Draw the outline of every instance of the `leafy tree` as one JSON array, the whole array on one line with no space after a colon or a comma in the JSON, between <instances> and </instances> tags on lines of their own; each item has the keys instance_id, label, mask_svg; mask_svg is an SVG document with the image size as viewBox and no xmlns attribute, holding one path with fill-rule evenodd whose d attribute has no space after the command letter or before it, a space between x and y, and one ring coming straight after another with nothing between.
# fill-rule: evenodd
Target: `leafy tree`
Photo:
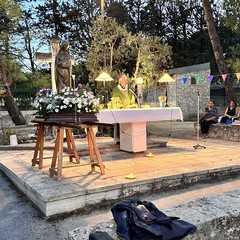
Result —
<instances>
[{"instance_id":1,"label":"leafy tree","mask_svg":"<svg viewBox=\"0 0 240 240\"><path fill-rule=\"evenodd\" d=\"M224 0L224 7L226 12L226 16L224 18L225 23L226 21L226 25L234 31L240 33L240 26L239 22L240 14L240 2L237 0Z\"/></svg>"},{"instance_id":2,"label":"leafy tree","mask_svg":"<svg viewBox=\"0 0 240 240\"><path fill-rule=\"evenodd\" d=\"M137 76L143 76L145 80L145 85L150 86L156 83L156 81L160 74L160 71L171 66L172 61L171 60L171 48L169 45L161 43L161 38L154 36L147 36L140 33L140 34L133 36L133 43L137 51L136 67L135 69L134 78L136 82Z\"/></svg>"},{"instance_id":3,"label":"leafy tree","mask_svg":"<svg viewBox=\"0 0 240 240\"><path fill-rule=\"evenodd\" d=\"M239 72L240 66L240 44L236 44L235 46L231 47L230 48L230 52L229 56L230 55L227 62L231 67L233 73L235 73Z\"/></svg>"},{"instance_id":4,"label":"leafy tree","mask_svg":"<svg viewBox=\"0 0 240 240\"><path fill-rule=\"evenodd\" d=\"M149 86L153 84L153 80L159 75L161 70L165 68L169 68L171 61L170 54L171 56L171 47L166 44L162 44L160 37L155 37L147 36L141 33L134 35L128 33L125 26L118 25L114 19L110 18L106 18L105 20L95 20L90 31L93 39L90 46L87 61L87 66L94 80L102 69L106 70L114 77L118 76L120 71L132 77L134 81L140 75L144 77L147 84ZM128 68L124 67L128 66Z\"/></svg>"},{"instance_id":5,"label":"leafy tree","mask_svg":"<svg viewBox=\"0 0 240 240\"><path fill-rule=\"evenodd\" d=\"M128 23L129 21L129 16L128 12L127 7L122 1L110 0L105 2L105 8L106 16L108 17L115 18L118 24L123 25Z\"/></svg>"},{"instance_id":6,"label":"leafy tree","mask_svg":"<svg viewBox=\"0 0 240 240\"><path fill-rule=\"evenodd\" d=\"M14 76L15 75L20 73L20 67L14 59L17 54L16 49L13 44L15 38L12 36L17 32L16 27L21 16L21 10L18 5L14 1L8 0L0 0L0 60L0 78L2 86L1 96L4 100L9 114L16 125L21 125L26 124L26 121L22 115L15 102L10 89Z\"/></svg>"},{"instance_id":7,"label":"leafy tree","mask_svg":"<svg viewBox=\"0 0 240 240\"><path fill-rule=\"evenodd\" d=\"M147 15L145 11L144 10L145 5L146 7L147 1L148 0L125 0L125 4L126 4L129 15L129 19L128 24L129 27L131 32L134 33L143 32L144 28L143 21L144 14L147 18Z\"/></svg>"},{"instance_id":8,"label":"leafy tree","mask_svg":"<svg viewBox=\"0 0 240 240\"><path fill-rule=\"evenodd\" d=\"M99 7L95 0L89 0L67 1L46 0L44 4L36 6L36 10L38 21L35 23L38 27L44 34L45 43L49 41L52 37L57 37L61 40L67 40L70 44L74 54L77 58L81 60L86 58L86 54L88 45L90 40L89 28L91 25L91 19L97 15L99 11Z\"/></svg>"},{"instance_id":9,"label":"leafy tree","mask_svg":"<svg viewBox=\"0 0 240 240\"><path fill-rule=\"evenodd\" d=\"M107 18L103 20L101 19L94 20L90 32L92 39L91 44L88 53L87 61L86 63L89 70L93 79L96 78L99 73L102 69L106 69L110 74L117 75L120 73L118 72L123 70L119 61L122 57L131 57L127 53L131 54L131 50L126 46L130 44L127 41L129 33L127 32L126 27L122 26L117 23L115 19Z\"/></svg>"}]
</instances>

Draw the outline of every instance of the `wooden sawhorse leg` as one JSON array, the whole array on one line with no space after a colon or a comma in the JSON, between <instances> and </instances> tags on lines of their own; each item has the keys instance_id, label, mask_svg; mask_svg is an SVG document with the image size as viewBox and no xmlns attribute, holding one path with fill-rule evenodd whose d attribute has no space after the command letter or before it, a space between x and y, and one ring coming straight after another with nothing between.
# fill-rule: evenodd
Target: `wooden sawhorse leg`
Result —
<instances>
[{"instance_id":1,"label":"wooden sawhorse leg","mask_svg":"<svg viewBox=\"0 0 240 240\"><path fill-rule=\"evenodd\" d=\"M51 168L49 169L50 175L50 177L52 177L56 176L57 178L57 180L61 180L62 176L62 167L63 149L63 141L64 131L64 127L59 127L58 129L57 127L57 132L55 144L54 151L52 159ZM56 164L58 158L58 166L56 170Z\"/></svg>"},{"instance_id":2,"label":"wooden sawhorse leg","mask_svg":"<svg viewBox=\"0 0 240 240\"><path fill-rule=\"evenodd\" d=\"M73 138L72 131L70 128L65 128L66 133L66 137L68 149L68 151L70 162L73 162L73 158L75 158L77 163L79 164L80 162L80 158L77 152L76 146Z\"/></svg>"},{"instance_id":3,"label":"wooden sawhorse leg","mask_svg":"<svg viewBox=\"0 0 240 240\"><path fill-rule=\"evenodd\" d=\"M72 162L73 157L75 158L77 163L79 164L80 162L80 158L77 152L74 140L72 134L71 128L59 127L57 129L57 134L56 139L53 156L52 159L51 168L49 169L50 175L50 177L56 177L58 181L62 179L62 169L63 151L63 147L64 129L66 132L66 136L68 149L68 153L70 161ZM57 163L57 167L56 169L56 165Z\"/></svg>"},{"instance_id":4,"label":"wooden sawhorse leg","mask_svg":"<svg viewBox=\"0 0 240 240\"><path fill-rule=\"evenodd\" d=\"M35 166L37 164L39 165L39 169L42 169L43 165L43 156L44 140L44 128L45 130L44 124L39 124L38 127L38 133L37 140L34 152L34 155L32 159L32 166ZM38 159L38 155L39 153L39 157Z\"/></svg>"},{"instance_id":5,"label":"wooden sawhorse leg","mask_svg":"<svg viewBox=\"0 0 240 240\"><path fill-rule=\"evenodd\" d=\"M87 135L89 148L90 158L91 167L92 171L95 171L95 166L98 166L100 168L101 174L105 174L105 171L104 166L102 162L102 158L101 157L100 152L97 145L94 133L91 125L83 125L82 127L86 128L87 130ZM97 163L95 162L94 161L94 149L96 154L97 159Z\"/></svg>"}]
</instances>

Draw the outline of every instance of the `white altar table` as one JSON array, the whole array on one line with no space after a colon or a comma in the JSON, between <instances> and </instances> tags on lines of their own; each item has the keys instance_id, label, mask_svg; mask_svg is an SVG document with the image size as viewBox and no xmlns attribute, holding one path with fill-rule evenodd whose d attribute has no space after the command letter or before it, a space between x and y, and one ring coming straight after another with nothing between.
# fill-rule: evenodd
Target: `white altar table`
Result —
<instances>
[{"instance_id":1,"label":"white altar table","mask_svg":"<svg viewBox=\"0 0 240 240\"><path fill-rule=\"evenodd\" d=\"M171 107L165 108L154 107L150 108L144 108L122 109L103 109L97 114L97 118L100 123L114 124L119 123L120 125L120 149L125 151L134 152L139 152L147 150L146 127L146 122L159 121L170 121L183 120L181 108L177 107Z\"/></svg>"}]
</instances>

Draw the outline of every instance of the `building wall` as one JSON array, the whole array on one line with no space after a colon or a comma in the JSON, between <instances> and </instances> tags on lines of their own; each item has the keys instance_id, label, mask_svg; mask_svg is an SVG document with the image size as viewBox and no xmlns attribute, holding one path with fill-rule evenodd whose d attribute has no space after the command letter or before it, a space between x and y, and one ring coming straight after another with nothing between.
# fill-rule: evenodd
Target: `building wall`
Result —
<instances>
[{"instance_id":1,"label":"building wall","mask_svg":"<svg viewBox=\"0 0 240 240\"><path fill-rule=\"evenodd\" d=\"M190 120L197 119L198 106L198 92L199 94L199 106L200 116L203 114L204 110L207 106L210 99L210 83L208 77L210 74L210 63L201 64L180 68L171 69L170 73L176 75L176 82L172 85L168 85L168 102L170 106L176 106L181 108L183 113L184 120ZM159 106L158 96L165 95L166 86L158 86L148 90L146 96L146 102L152 106ZM197 84L192 81L191 82L191 78L195 79L196 75L200 77L200 81ZM188 77L188 81L184 84L182 79L184 77Z\"/></svg>"},{"instance_id":2,"label":"building wall","mask_svg":"<svg viewBox=\"0 0 240 240\"><path fill-rule=\"evenodd\" d=\"M174 69L169 72L176 74L176 81L174 85L169 85L169 99L170 105L177 106L182 109L183 115L185 120L193 119L197 119L198 101L198 93L199 95L199 106L200 115L203 114L204 110L207 105L210 98L210 83L208 77L210 74L210 63L203 64L195 65L192 66ZM200 81L196 85L195 79L196 75L200 77ZM183 80L184 77L188 77L188 81L184 85ZM190 81L192 77L194 81Z\"/></svg>"}]
</instances>

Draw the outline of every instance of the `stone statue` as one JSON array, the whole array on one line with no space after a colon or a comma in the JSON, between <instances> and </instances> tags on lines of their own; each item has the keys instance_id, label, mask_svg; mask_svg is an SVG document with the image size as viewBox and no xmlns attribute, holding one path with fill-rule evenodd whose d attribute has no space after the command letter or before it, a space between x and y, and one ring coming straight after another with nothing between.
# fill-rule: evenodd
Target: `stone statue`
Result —
<instances>
[{"instance_id":1,"label":"stone statue","mask_svg":"<svg viewBox=\"0 0 240 240\"><path fill-rule=\"evenodd\" d=\"M55 75L56 83L57 93L61 93L61 91L64 86L71 87L71 83L72 67L71 57L69 53L68 52L69 46L68 42L63 42L58 53L57 53L55 61Z\"/></svg>"}]
</instances>

